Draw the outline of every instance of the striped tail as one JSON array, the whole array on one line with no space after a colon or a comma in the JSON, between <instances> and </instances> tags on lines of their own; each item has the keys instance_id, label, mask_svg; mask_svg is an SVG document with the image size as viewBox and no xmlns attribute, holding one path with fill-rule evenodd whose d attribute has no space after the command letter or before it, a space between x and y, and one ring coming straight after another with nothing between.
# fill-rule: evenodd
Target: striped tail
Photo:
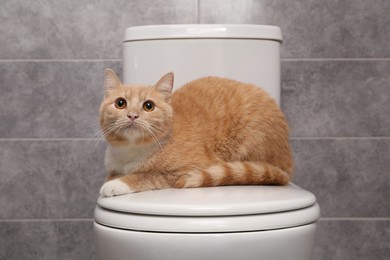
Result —
<instances>
[{"instance_id":1,"label":"striped tail","mask_svg":"<svg viewBox=\"0 0 390 260\"><path fill-rule=\"evenodd\" d=\"M257 162L240 161L236 162L227 162L216 165L204 170L195 170L183 175L179 177L175 184L175 188L186 188L205 187L229 185L288 185L290 178L290 174L281 170L280 168L273 166L267 163Z\"/></svg>"}]
</instances>

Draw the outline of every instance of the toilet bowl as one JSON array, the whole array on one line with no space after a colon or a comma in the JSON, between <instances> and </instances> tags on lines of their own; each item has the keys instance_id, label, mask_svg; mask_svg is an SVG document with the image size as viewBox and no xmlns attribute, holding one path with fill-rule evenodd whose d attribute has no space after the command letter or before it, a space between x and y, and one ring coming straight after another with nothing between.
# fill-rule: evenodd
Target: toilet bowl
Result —
<instances>
[{"instance_id":1,"label":"toilet bowl","mask_svg":"<svg viewBox=\"0 0 390 260\"><path fill-rule=\"evenodd\" d=\"M99 259L104 260L166 260L201 260L205 259L242 260L262 259L267 260L310 260L313 248L316 225L320 212L319 207L313 194L291 183L286 186L233 186L186 189L169 189L143 192L108 198L99 198L95 213L94 227ZM282 40L280 28L272 26L248 25L163 25L127 28L125 35L123 58L123 80L125 84L155 84L161 76L170 71L175 73L175 89L194 79L205 76L221 76L260 86L266 91L279 103L280 99L280 44Z\"/></svg>"},{"instance_id":2,"label":"toilet bowl","mask_svg":"<svg viewBox=\"0 0 390 260\"><path fill-rule=\"evenodd\" d=\"M192 260L214 259L229 260L250 260L254 259L275 260L307 260L311 259L316 223L319 216L319 208L313 194L292 184L288 186L235 186L189 189L172 189L144 192L109 198L99 198L98 205L95 210L95 230L99 259L128 260L152 260L163 259L177 260L181 259Z\"/></svg>"}]
</instances>

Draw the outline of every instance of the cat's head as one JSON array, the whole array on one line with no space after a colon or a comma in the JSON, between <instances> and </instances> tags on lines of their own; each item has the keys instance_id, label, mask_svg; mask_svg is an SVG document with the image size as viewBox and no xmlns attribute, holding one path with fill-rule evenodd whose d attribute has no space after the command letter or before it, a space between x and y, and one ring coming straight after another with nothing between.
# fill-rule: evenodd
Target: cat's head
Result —
<instances>
[{"instance_id":1,"label":"cat's head","mask_svg":"<svg viewBox=\"0 0 390 260\"><path fill-rule=\"evenodd\" d=\"M112 145L125 145L130 143L134 143L140 145L145 145L154 143L157 145L167 138L171 130L173 111L170 102L170 98L173 86L173 73L169 73L162 77L155 86L123 85L114 72L110 69L106 69L104 82L105 94L100 109L100 124L102 132L108 142Z\"/></svg>"}]
</instances>

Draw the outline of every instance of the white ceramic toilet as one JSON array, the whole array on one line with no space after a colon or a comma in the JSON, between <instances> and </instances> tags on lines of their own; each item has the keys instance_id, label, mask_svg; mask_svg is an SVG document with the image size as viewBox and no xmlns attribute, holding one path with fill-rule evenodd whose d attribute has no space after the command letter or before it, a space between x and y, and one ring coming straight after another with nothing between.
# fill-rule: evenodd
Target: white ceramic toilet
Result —
<instances>
[{"instance_id":1,"label":"white ceramic toilet","mask_svg":"<svg viewBox=\"0 0 390 260\"><path fill-rule=\"evenodd\" d=\"M233 186L191 189L173 189L150 191L109 198L99 198L95 213L95 233L99 258L103 260L181 260L307 260L311 259L316 226L320 211L313 194L293 184L286 186ZM155 26L132 27L126 30L124 47L123 78L125 83L154 84L161 76L170 71L175 72L175 89L191 80L204 76L219 76L231 78L261 86L280 103L280 54L281 33L279 27L252 25L163 25Z\"/></svg>"}]
</instances>

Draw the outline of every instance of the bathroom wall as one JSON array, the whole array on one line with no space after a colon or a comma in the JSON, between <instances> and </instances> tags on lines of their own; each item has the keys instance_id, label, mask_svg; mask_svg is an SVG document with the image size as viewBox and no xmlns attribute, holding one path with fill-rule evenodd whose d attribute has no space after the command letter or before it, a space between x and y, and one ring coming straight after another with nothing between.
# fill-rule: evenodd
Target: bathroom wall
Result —
<instances>
[{"instance_id":1,"label":"bathroom wall","mask_svg":"<svg viewBox=\"0 0 390 260\"><path fill-rule=\"evenodd\" d=\"M109 67L121 72L121 42L126 27L135 25L181 23L246 23L279 25L285 38L282 47L282 107L291 126L291 142L296 163L294 182L316 194L322 211L313 259L341 260L352 259L387 259L390 254L390 32L390 0L324 0L320 1L310 0L172 0L94 1L80 0L58 1L42 0L38 1L4 0L0 3L0 253L0 259L95 259L92 227L94 206L104 174L103 164L104 144L98 140L98 109L102 94L103 69Z\"/></svg>"}]
</instances>

